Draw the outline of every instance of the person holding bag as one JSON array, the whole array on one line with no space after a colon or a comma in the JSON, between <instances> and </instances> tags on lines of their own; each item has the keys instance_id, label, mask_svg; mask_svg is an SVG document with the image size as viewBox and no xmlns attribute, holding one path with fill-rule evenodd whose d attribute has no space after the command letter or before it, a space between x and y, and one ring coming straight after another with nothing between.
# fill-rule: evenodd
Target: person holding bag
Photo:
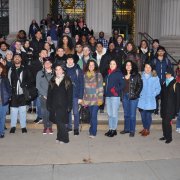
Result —
<instances>
[{"instance_id":1,"label":"person holding bag","mask_svg":"<svg viewBox=\"0 0 180 180\"><path fill-rule=\"evenodd\" d=\"M88 106L90 114L90 121L89 136L90 138L94 138L96 136L97 132L97 115L99 107L103 102L103 79L101 74L99 73L98 66L95 60L89 59L91 60L88 60L85 70L84 79L84 89L83 104L84 106Z\"/></svg>"},{"instance_id":2,"label":"person holding bag","mask_svg":"<svg viewBox=\"0 0 180 180\"><path fill-rule=\"evenodd\" d=\"M65 68L64 64L61 62L54 65L55 70L55 74L50 81L49 84L47 99L47 108L50 113L49 118L50 121L57 124L57 137L56 141L61 144L70 142L69 141L69 139L68 130L66 126L68 124L69 120L68 116L70 111L72 110L73 96L73 87L71 79L67 76L65 72Z\"/></svg>"}]
</instances>

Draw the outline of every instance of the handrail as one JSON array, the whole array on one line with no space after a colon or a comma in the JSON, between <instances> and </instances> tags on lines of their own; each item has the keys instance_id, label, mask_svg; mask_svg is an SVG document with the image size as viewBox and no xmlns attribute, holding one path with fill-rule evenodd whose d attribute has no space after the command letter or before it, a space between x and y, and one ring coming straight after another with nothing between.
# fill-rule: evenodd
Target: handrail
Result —
<instances>
[{"instance_id":1,"label":"handrail","mask_svg":"<svg viewBox=\"0 0 180 180\"><path fill-rule=\"evenodd\" d=\"M145 38L152 47L153 41L153 39L148 33L144 32L145 33L139 32L139 34ZM169 59L173 61L172 65L177 65L178 63L179 62L166 51L166 53Z\"/></svg>"}]
</instances>

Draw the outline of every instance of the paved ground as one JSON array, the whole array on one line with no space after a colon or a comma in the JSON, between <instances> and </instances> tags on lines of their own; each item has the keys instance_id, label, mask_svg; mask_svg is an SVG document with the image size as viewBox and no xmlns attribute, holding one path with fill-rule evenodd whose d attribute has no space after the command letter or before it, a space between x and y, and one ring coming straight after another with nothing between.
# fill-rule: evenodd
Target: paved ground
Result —
<instances>
[{"instance_id":1,"label":"paved ground","mask_svg":"<svg viewBox=\"0 0 180 180\"><path fill-rule=\"evenodd\" d=\"M21 179L42 180L70 179L85 180L107 179L132 180L164 180L168 179L175 180L180 180L180 134L173 132L173 142L170 144L166 144L158 140L162 135L162 133L160 125L153 125L150 136L144 138L137 133L135 137L131 138L127 135L122 135L118 134L116 137L110 138L104 136L106 126L99 126L98 136L94 139L90 139L88 136L87 126L84 126L80 136L76 137L72 134L70 134L70 144L56 144L56 129L53 135L42 135L41 125L29 125L28 134L22 134L19 128L14 135L7 133L5 138L0 140L0 179L11 180ZM140 125L136 129L140 130ZM123 129L121 125L119 129Z\"/></svg>"}]
</instances>

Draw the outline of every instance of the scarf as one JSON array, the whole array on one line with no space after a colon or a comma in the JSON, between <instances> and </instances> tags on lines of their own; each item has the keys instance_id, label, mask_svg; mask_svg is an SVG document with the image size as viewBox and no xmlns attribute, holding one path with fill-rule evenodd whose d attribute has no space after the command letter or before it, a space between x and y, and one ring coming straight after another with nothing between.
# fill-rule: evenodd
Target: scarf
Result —
<instances>
[{"instance_id":1,"label":"scarf","mask_svg":"<svg viewBox=\"0 0 180 180\"><path fill-rule=\"evenodd\" d=\"M113 70L109 69L108 72L109 75L116 71L116 69Z\"/></svg>"},{"instance_id":2,"label":"scarf","mask_svg":"<svg viewBox=\"0 0 180 180\"><path fill-rule=\"evenodd\" d=\"M141 48L141 50L143 53L144 54L148 52L148 48L143 49L145 48Z\"/></svg>"},{"instance_id":3,"label":"scarf","mask_svg":"<svg viewBox=\"0 0 180 180\"><path fill-rule=\"evenodd\" d=\"M87 73L86 73L88 78L92 78L95 74L94 70L93 72L87 71Z\"/></svg>"},{"instance_id":4,"label":"scarf","mask_svg":"<svg viewBox=\"0 0 180 180\"><path fill-rule=\"evenodd\" d=\"M169 78L166 78L165 84L166 82L166 88L168 86L170 82L175 78L173 77Z\"/></svg>"}]
</instances>

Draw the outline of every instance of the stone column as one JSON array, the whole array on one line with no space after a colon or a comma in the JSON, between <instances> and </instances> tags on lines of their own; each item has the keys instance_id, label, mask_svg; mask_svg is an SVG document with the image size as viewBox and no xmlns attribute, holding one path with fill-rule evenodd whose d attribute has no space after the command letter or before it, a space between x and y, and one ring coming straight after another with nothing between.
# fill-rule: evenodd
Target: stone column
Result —
<instances>
[{"instance_id":1,"label":"stone column","mask_svg":"<svg viewBox=\"0 0 180 180\"><path fill-rule=\"evenodd\" d=\"M162 0L149 0L149 10L148 23L149 21L148 28L148 34L154 39L158 39L160 38L161 30L161 14Z\"/></svg>"},{"instance_id":2,"label":"stone column","mask_svg":"<svg viewBox=\"0 0 180 180\"><path fill-rule=\"evenodd\" d=\"M178 0L163 0L162 2L162 6L161 25L161 34L160 43L164 46L165 46L167 50L174 58L179 59L180 57L180 50L179 52L180 46L180 10L180 1Z\"/></svg>"},{"instance_id":3,"label":"stone column","mask_svg":"<svg viewBox=\"0 0 180 180\"><path fill-rule=\"evenodd\" d=\"M35 12L34 6L35 8L34 2L36 1L32 0L9 0L9 28L10 34L16 33L21 29L25 30L28 34L28 29L30 24L33 18L34 19L35 17L34 11Z\"/></svg>"},{"instance_id":4,"label":"stone column","mask_svg":"<svg viewBox=\"0 0 180 180\"><path fill-rule=\"evenodd\" d=\"M143 32L148 32L148 27L149 11L149 0L136 0L135 9L135 42L138 46L139 44L139 43L142 37L139 34L139 32L145 33Z\"/></svg>"},{"instance_id":5,"label":"stone column","mask_svg":"<svg viewBox=\"0 0 180 180\"><path fill-rule=\"evenodd\" d=\"M88 26L88 27L93 29L95 33L96 36L100 31L104 31L105 34L109 36L111 35L112 31L112 1L110 0L87 0L86 3L86 22Z\"/></svg>"},{"instance_id":6,"label":"stone column","mask_svg":"<svg viewBox=\"0 0 180 180\"><path fill-rule=\"evenodd\" d=\"M43 16L44 18L48 16L47 15L50 11L50 0L42 0L43 2L43 7L42 5L43 9Z\"/></svg>"}]
</instances>

